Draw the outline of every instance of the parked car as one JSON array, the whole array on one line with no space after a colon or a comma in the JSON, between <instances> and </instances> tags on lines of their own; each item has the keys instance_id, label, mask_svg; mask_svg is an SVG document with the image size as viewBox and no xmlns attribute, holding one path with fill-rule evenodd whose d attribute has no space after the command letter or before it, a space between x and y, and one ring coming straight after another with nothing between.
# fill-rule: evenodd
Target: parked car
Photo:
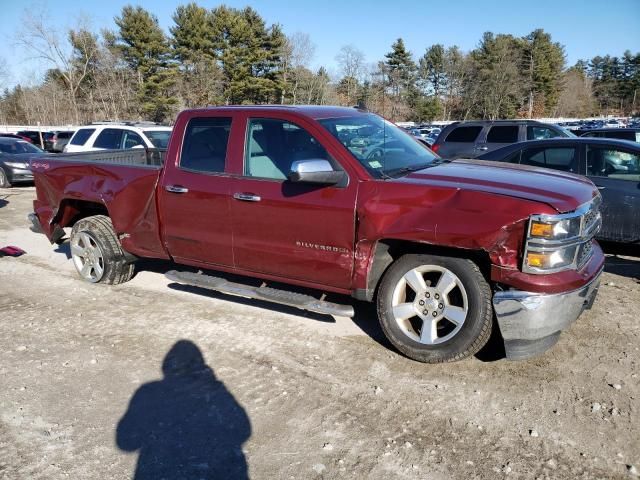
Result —
<instances>
[{"instance_id":1,"label":"parked car","mask_svg":"<svg viewBox=\"0 0 640 480\"><path fill-rule=\"evenodd\" d=\"M123 165L117 158L131 152L104 152L104 159L59 156L32 161L37 195L30 221L53 242L62 241L69 226L71 258L81 278L92 283L116 284L128 281L134 274L133 262L139 257L170 259L174 262L353 296L364 301L375 301L381 326L390 342L408 357L424 362L455 361L476 353L489 339L495 314L508 358L526 358L546 350L595 298L605 256L592 237L599 227L599 192L589 180L561 172L443 160L399 128L374 114L345 107L292 106L243 106L187 110L178 115L164 164ZM186 271L171 271L166 274L171 281L332 315L353 316L353 306L307 295ZM372 157L365 146L374 144L383 152Z\"/></svg>"},{"instance_id":2,"label":"parked car","mask_svg":"<svg viewBox=\"0 0 640 480\"><path fill-rule=\"evenodd\" d=\"M587 131L580 134L579 136L586 137L609 138L627 140L636 142L640 142L640 128L607 128L605 129L596 129Z\"/></svg>"},{"instance_id":3,"label":"parked car","mask_svg":"<svg viewBox=\"0 0 640 480\"><path fill-rule=\"evenodd\" d=\"M478 159L515 163L532 166L550 168L587 176L601 192L603 200L602 210L603 222L597 238L610 241L631 243L640 241L640 145L634 142L612 139L580 137L576 138L526 142L510 146L483 155Z\"/></svg>"},{"instance_id":4,"label":"parked car","mask_svg":"<svg viewBox=\"0 0 640 480\"><path fill-rule=\"evenodd\" d=\"M0 137L5 138L12 138L26 141L30 143L33 143L30 138L16 134L10 133L0 133Z\"/></svg>"},{"instance_id":5,"label":"parked car","mask_svg":"<svg viewBox=\"0 0 640 480\"><path fill-rule=\"evenodd\" d=\"M78 129L64 148L64 152L78 152L111 149L150 148L166 148L171 134L171 127L146 124L119 124L109 123L104 124L85 126Z\"/></svg>"},{"instance_id":6,"label":"parked car","mask_svg":"<svg viewBox=\"0 0 640 480\"><path fill-rule=\"evenodd\" d=\"M71 130L69 131L56 131L49 141L47 151L54 152L63 152L65 147L75 132L76 131Z\"/></svg>"},{"instance_id":7,"label":"parked car","mask_svg":"<svg viewBox=\"0 0 640 480\"><path fill-rule=\"evenodd\" d=\"M52 136L53 136L54 132L49 131L27 130L17 132L17 135L29 138L33 144L46 150L48 150L47 147L51 145L50 141ZM41 141L41 135L42 137L42 144Z\"/></svg>"},{"instance_id":8,"label":"parked car","mask_svg":"<svg viewBox=\"0 0 640 480\"><path fill-rule=\"evenodd\" d=\"M460 158L474 158L486 152L498 149L507 145L521 141L559 137L570 137L575 135L556 125L526 120L502 120L498 121L476 121L454 122L444 128L431 148L442 157L451 159Z\"/></svg>"},{"instance_id":9,"label":"parked car","mask_svg":"<svg viewBox=\"0 0 640 480\"><path fill-rule=\"evenodd\" d=\"M33 175L30 169L29 162L33 157L41 157L45 152L34 145L24 140L4 137L0 137L0 187L5 188L11 187L13 184L33 181Z\"/></svg>"}]
</instances>

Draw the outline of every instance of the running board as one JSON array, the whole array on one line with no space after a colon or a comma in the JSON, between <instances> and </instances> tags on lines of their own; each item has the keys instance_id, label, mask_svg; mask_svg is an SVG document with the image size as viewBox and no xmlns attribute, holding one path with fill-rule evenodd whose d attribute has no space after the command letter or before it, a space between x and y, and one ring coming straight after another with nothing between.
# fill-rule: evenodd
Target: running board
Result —
<instances>
[{"instance_id":1,"label":"running board","mask_svg":"<svg viewBox=\"0 0 640 480\"><path fill-rule=\"evenodd\" d=\"M232 295L281 304L317 313L345 317L354 317L354 308L349 305L342 305L317 299L311 296L284 290L280 290L264 286L256 287L228 281L222 278L189 272L181 272L172 270L164 274L166 278L174 282L212 290Z\"/></svg>"}]
</instances>

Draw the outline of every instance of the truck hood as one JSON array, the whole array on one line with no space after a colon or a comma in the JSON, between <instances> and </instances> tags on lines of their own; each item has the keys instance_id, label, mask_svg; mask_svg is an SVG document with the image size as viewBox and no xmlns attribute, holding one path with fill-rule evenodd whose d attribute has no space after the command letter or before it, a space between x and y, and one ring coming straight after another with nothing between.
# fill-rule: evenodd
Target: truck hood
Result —
<instances>
[{"instance_id":1,"label":"truck hood","mask_svg":"<svg viewBox=\"0 0 640 480\"><path fill-rule=\"evenodd\" d=\"M397 179L398 182L474 190L482 191L544 203L563 213L572 211L598 194L592 182L585 177L555 170L498 162L478 160L456 160L435 165Z\"/></svg>"}]
</instances>

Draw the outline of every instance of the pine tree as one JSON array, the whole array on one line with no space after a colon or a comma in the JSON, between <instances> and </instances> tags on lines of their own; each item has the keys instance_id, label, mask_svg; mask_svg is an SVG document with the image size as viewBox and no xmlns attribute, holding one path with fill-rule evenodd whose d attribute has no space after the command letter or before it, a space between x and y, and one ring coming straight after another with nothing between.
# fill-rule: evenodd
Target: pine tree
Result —
<instances>
[{"instance_id":1,"label":"pine tree","mask_svg":"<svg viewBox=\"0 0 640 480\"><path fill-rule=\"evenodd\" d=\"M171 61L171 54L168 40L159 25L156 17L141 7L133 7L129 5L124 7L120 17L115 17L115 22L119 29L118 45L126 62L136 72L138 79L138 94L141 113L153 121L163 121L171 117L178 100L174 95L174 88L178 72L175 66Z\"/></svg>"}]
</instances>

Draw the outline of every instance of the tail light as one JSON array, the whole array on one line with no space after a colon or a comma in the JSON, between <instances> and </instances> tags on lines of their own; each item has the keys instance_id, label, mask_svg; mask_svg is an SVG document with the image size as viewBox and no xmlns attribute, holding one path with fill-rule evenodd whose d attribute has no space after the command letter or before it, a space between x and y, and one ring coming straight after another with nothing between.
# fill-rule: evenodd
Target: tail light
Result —
<instances>
[{"instance_id":1,"label":"tail light","mask_svg":"<svg viewBox=\"0 0 640 480\"><path fill-rule=\"evenodd\" d=\"M431 146L431 150L435 153L437 153L440 147L440 145L438 144L434 144Z\"/></svg>"}]
</instances>

